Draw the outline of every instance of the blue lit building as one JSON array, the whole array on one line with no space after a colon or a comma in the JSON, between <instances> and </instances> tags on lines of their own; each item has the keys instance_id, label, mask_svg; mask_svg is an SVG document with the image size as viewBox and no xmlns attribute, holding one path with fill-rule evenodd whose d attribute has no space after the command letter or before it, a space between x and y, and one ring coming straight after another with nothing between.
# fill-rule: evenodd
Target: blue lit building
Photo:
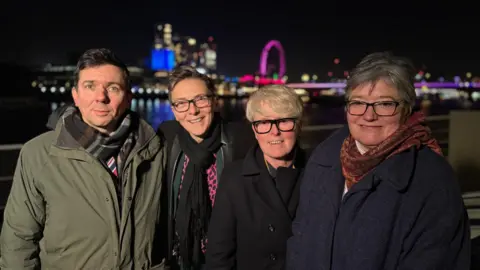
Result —
<instances>
[{"instance_id":1,"label":"blue lit building","mask_svg":"<svg viewBox=\"0 0 480 270\"><path fill-rule=\"evenodd\" d=\"M164 48L159 49L153 48L151 52L151 69L155 71L170 71L174 68L176 63L175 58L175 53L173 50Z\"/></svg>"}]
</instances>

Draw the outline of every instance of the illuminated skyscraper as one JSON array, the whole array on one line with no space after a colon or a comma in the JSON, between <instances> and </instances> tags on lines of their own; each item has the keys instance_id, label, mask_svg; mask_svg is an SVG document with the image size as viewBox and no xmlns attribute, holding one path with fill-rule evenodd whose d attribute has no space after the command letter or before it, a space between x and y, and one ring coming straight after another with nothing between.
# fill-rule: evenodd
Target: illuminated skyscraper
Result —
<instances>
[{"instance_id":1,"label":"illuminated skyscraper","mask_svg":"<svg viewBox=\"0 0 480 270\"><path fill-rule=\"evenodd\" d=\"M213 37L209 37L207 42L201 44L200 47L198 54L199 57L198 62L198 68L203 72L209 74L215 74L217 69L216 63L217 57L216 49L216 45L213 41Z\"/></svg>"},{"instance_id":2,"label":"illuminated skyscraper","mask_svg":"<svg viewBox=\"0 0 480 270\"><path fill-rule=\"evenodd\" d=\"M189 65L197 68L200 72L210 74L215 74L217 70L217 58L216 45L213 37L209 37L207 41L199 44L197 40L190 36L183 36L173 33L171 24L158 24L155 26L154 37L154 43L151 55L151 68L155 71L170 71L177 65Z\"/></svg>"},{"instance_id":3,"label":"illuminated skyscraper","mask_svg":"<svg viewBox=\"0 0 480 270\"><path fill-rule=\"evenodd\" d=\"M151 54L151 69L155 71L171 71L175 66L175 57L174 46L172 38L172 26L169 24L159 24L155 26L154 37L154 42Z\"/></svg>"},{"instance_id":4,"label":"illuminated skyscraper","mask_svg":"<svg viewBox=\"0 0 480 270\"><path fill-rule=\"evenodd\" d=\"M176 63L178 65L182 65L184 64L193 66L197 66L198 56L196 44L196 39L188 36L184 37L179 37L175 42L175 46L174 44L175 49Z\"/></svg>"},{"instance_id":5,"label":"illuminated skyscraper","mask_svg":"<svg viewBox=\"0 0 480 270\"><path fill-rule=\"evenodd\" d=\"M208 39L208 47L206 51L205 52L205 65L209 73L215 73L217 69L217 58L216 45L214 42L213 36L212 38L211 35Z\"/></svg>"}]
</instances>

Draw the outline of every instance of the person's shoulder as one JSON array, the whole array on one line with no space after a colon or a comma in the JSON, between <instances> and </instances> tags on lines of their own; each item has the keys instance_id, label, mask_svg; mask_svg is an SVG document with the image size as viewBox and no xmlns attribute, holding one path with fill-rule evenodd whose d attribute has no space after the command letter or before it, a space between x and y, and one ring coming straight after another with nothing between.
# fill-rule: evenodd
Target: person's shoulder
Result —
<instances>
[{"instance_id":1,"label":"person's shoulder","mask_svg":"<svg viewBox=\"0 0 480 270\"><path fill-rule=\"evenodd\" d=\"M175 137L178 132L180 125L176 120L166 120L168 121L164 121L158 126L157 131L157 133L160 137L164 138L168 141L170 141Z\"/></svg>"},{"instance_id":2,"label":"person's shoulder","mask_svg":"<svg viewBox=\"0 0 480 270\"><path fill-rule=\"evenodd\" d=\"M457 176L452 167L445 157L435 152L426 146L423 146L415 152L415 157L411 156L406 153L404 155L410 158L414 158L414 162L411 164L412 168L408 170L410 179L408 189L404 190L404 203L409 204L420 205L428 202L436 207L442 207L446 208L454 205L460 207L463 203L462 194ZM405 159L401 164L398 164L403 171L405 168L401 167L408 163Z\"/></svg>"},{"instance_id":3,"label":"person's shoulder","mask_svg":"<svg viewBox=\"0 0 480 270\"><path fill-rule=\"evenodd\" d=\"M418 152L416 161L415 174L418 181L433 188L434 186L438 188L444 187L445 188L452 188L453 186L457 187L459 183L453 168L445 157L435 152L431 149L427 147L422 147Z\"/></svg>"},{"instance_id":4,"label":"person's shoulder","mask_svg":"<svg viewBox=\"0 0 480 270\"><path fill-rule=\"evenodd\" d=\"M417 154L411 185L407 191L410 195L406 197L416 202L427 203L431 208L444 209L444 213L455 213L460 216L464 208L464 204L459 180L454 170L446 158L427 147L422 147ZM427 208L424 212L430 212ZM448 212L454 209L454 212ZM439 211L433 211L435 214Z\"/></svg>"},{"instance_id":5,"label":"person's shoulder","mask_svg":"<svg viewBox=\"0 0 480 270\"><path fill-rule=\"evenodd\" d=\"M339 158L341 148L344 141L349 135L349 130L347 124L335 131L328 137L320 143L314 149L310 154L310 160L319 160L323 159L327 156L327 160L331 161L334 159Z\"/></svg>"},{"instance_id":6,"label":"person's shoulder","mask_svg":"<svg viewBox=\"0 0 480 270\"><path fill-rule=\"evenodd\" d=\"M178 125L178 121L174 120L166 120L162 122L161 122L159 126L158 125L158 130L161 131L167 131L174 128L178 128L179 124Z\"/></svg>"},{"instance_id":7,"label":"person's shoulder","mask_svg":"<svg viewBox=\"0 0 480 270\"><path fill-rule=\"evenodd\" d=\"M30 155L39 152L48 152L48 150L52 145L55 138L55 131L48 131L46 132L41 134L31 139L25 143L22 147L21 152L24 154L28 154Z\"/></svg>"},{"instance_id":8,"label":"person's shoulder","mask_svg":"<svg viewBox=\"0 0 480 270\"><path fill-rule=\"evenodd\" d=\"M56 137L55 131L48 131L35 137L25 143L22 147L20 151L19 158L24 167L28 166L30 171L34 171L37 169L41 169L45 163L49 160L49 153L52 146Z\"/></svg>"},{"instance_id":9,"label":"person's shoulder","mask_svg":"<svg viewBox=\"0 0 480 270\"><path fill-rule=\"evenodd\" d=\"M58 122L66 111L68 109L71 107L75 107L73 106L75 105L67 103L59 107L51 113L48 119L46 126L48 128L51 130L53 130L55 129Z\"/></svg>"},{"instance_id":10,"label":"person's shoulder","mask_svg":"<svg viewBox=\"0 0 480 270\"><path fill-rule=\"evenodd\" d=\"M235 185L235 186L239 184L238 179L242 177L242 171L244 160L242 159L238 159L240 160L236 160L229 162L227 162L224 167L222 172L221 181L225 183L224 185Z\"/></svg>"},{"instance_id":11,"label":"person's shoulder","mask_svg":"<svg viewBox=\"0 0 480 270\"><path fill-rule=\"evenodd\" d=\"M344 125L331 133L320 145L324 145L323 146L331 144L343 144L343 142L350 134L349 130L348 125Z\"/></svg>"}]
</instances>

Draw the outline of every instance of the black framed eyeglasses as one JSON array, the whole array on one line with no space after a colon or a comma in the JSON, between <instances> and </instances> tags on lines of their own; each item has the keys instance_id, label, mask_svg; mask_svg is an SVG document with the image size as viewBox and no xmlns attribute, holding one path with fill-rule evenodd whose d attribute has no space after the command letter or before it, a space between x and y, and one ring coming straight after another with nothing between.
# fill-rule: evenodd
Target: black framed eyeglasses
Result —
<instances>
[{"instance_id":1,"label":"black framed eyeglasses","mask_svg":"<svg viewBox=\"0 0 480 270\"><path fill-rule=\"evenodd\" d=\"M289 132L294 130L296 126L297 118L280 118L282 119L266 120L260 120L251 122L254 129L257 134L265 134L270 132L272 128L273 124L275 124L275 125L279 131L284 132Z\"/></svg>"},{"instance_id":2,"label":"black framed eyeglasses","mask_svg":"<svg viewBox=\"0 0 480 270\"><path fill-rule=\"evenodd\" d=\"M195 107L200 108L208 107L211 106L212 96L213 95L201 95L203 96L198 96L193 99L189 100L180 100L172 103L172 105L177 112L185 112L189 110L191 102L192 103L193 103Z\"/></svg>"},{"instance_id":3,"label":"black framed eyeglasses","mask_svg":"<svg viewBox=\"0 0 480 270\"><path fill-rule=\"evenodd\" d=\"M356 100L348 102L346 107L349 114L356 116L360 116L364 115L370 105L372 107L374 112L379 116L392 116L396 114L397 108L401 103L396 101L382 101L370 103L361 101L354 101Z\"/></svg>"}]
</instances>

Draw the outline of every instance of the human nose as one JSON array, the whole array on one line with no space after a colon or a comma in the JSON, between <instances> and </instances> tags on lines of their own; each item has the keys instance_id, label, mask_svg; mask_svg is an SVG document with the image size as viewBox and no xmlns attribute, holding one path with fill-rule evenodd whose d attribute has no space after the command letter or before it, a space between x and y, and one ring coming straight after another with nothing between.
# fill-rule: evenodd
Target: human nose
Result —
<instances>
[{"instance_id":1,"label":"human nose","mask_svg":"<svg viewBox=\"0 0 480 270\"><path fill-rule=\"evenodd\" d=\"M378 116L377 115L374 110L374 109L373 105L369 105L366 110L363 116L363 118L367 121L372 121L376 120Z\"/></svg>"},{"instance_id":2,"label":"human nose","mask_svg":"<svg viewBox=\"0 0 480 270\"><path fill-rule=\"evenodd\" d=\"M99 102L104 102L108 100L108 93L106 88L102 86L99 86L97 90L96 88L95 95L95 100Z\"/></svg>"},{"instance_id":3,"label":"human nose","mask_svg":"<svg viewBox=\"0 0 480 270\"><path fill-rule=\"evenodd\" d=\"M199 111L198 107L197 107L193 101L190 101L189 103L189 107L188 112L191 114L197 114Z\"/></svg>"},{"instance_id":4,"label":"human nose","mask_svg":"<svg viewBox=\"0 0 480 270\"><path fill-rule=\"evenodd\" d=\"M278 127L278 123L277 124L276 122L271 124L272 126L270 132L273 135L280 135L281 132L280 131Z\"/></svg>"}]
</instances>

